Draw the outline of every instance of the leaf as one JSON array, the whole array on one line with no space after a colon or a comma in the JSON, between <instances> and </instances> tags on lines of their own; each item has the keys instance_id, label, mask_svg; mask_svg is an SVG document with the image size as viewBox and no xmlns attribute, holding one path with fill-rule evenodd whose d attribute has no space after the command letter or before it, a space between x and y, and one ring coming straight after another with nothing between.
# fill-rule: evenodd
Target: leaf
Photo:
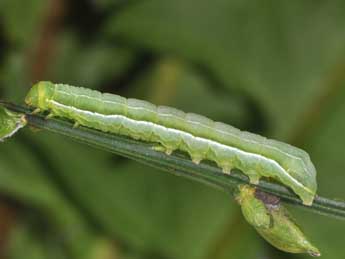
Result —
<instances>
[{"instance_id":1,"label":"leaf","mask_svg":"<svg viewBox=\"0 0 345 259\"><path fill-rule=\"evenodd\" d=\"M17 131L25 126L27 122L23 114L20 114L8 111L7 109L2 106L0 106L0 142L4 140L6 138L8 138L14 135Z\"/></svg>"},{"instance_id":2,"label":"leaf","mask_svg":"<svg viewBox=\"0 0 345 259\"><path fill-rule=\"evenodd\" d=\"M0 158L0 192L10 196L14 199L40 213L35 217L41 217L50 223L51 230L64 238L64 242L67 247L68 252L72 254L75 258L84 258L90 251L84 247L92 248L94 237L92 231L78 211L61 193L56 187L50 178L46 174L46 170L42 167L42 163L38 163L31 152L24 146L13 141L4 143L0 146L0 151L2 155ZM22 163L17 163L19 157ZM75 238L79 241L74 243Z\"/></svg>"},{"instance_id":3,"label":"leaf","mask_svg":"<svg viewBox=\"0 0 345 259\"><path fill-rule=\"evenodd\" d=\"M343 115L345 111L344 99L345 97L345 91L342 81L335 81L340 85L339 90L334 93L328 103L320 113L317 120L312 128L310 136L308 136L306 145L311 152L311 155L315 162L318 169L318 179L320 192L324 193L332 197L345 197L345 192L343 184L345 181L344 173L345 169L343 148L345 141L344 135L345 125L345 119ZM341 241L345 228L344 224L339 224L335 221L331 219L326 220L321 217L312 217L301 212L296 219L303 220L306 230L311 233L315 241L319 244L325 258L335 258L345 256L345 252L342 248L343 244Z\"/></svg>"},{"instance_id":4,"label":"leaf","mask_svg":"<svg viewBox=\"0 0 345 259\"><path fill-rule=\"evenodd\" d=\"M25 258L30 259L43 259L48 257L54 259L59 259L66 258L67 255L63 253L63 250L60 244L55 240L51 240L51 236L47 239L43 240L43 236L42 233L36 233L34 226L30 226L27 222L20 222L12 231L10 238L7 245L7 252L8 258L17 259Z\"/></svg>"},{"instance_id":5,"label":"leaf","mask_svg":"<svg viewBox=\"0 0 345 259\"><path fill-rule=\"evenodd\" d=\"M343 28L345 21L342 11L344 5L343 1L327 2L300 2L268 1L263 5L261 1L235 1L217 0L212 2L189 0L166 1L153 0L139 2L126 8L121 14L108 21L107 34L111 37L121 37L137 45L159 52L174 54L202 64L220 79L228 89L244 90L262 106L271 126L271 134L286 140L295 128L299 126L303 114L309 107L323 92L323 87L319 83L326 79L342 57L345 34Z\"/></svg>"},{"instance_id":6,"label":"leaf","mask_svg":"<svg viewBox=\"0 0 345 259\"><path fill-rule=\"evenodd\" d=\"M73 85L83 85L92 88L101 88L101 83L114 79L124 73L132 63L134 58L134 53L127 49L101 41L93 43L85 44L82 40L78 39L76 35L71 32L66 32L57 39L56 45L57 45L55 53L56 57L50 65L48 78L52 81L64 82ZM68 64L69 69L66 71L65 64Z\"/></svg>"},{"instance_id":7,"label":"leaf","mask_svg":"<svg viewBox=\"0 0 345 259\"><path fill-rule=\"evenodd\" d=\"M12 44L22 46L20 47L31 45L33 40L36 38L31 36L38 34L39 26L38 26L44 16L44 12L47 5L44 0L28 0L24 2L20 0L2 0L0 3L0 10L2 21L4 24L5 33Z\"/></svg>"}]
</instances>

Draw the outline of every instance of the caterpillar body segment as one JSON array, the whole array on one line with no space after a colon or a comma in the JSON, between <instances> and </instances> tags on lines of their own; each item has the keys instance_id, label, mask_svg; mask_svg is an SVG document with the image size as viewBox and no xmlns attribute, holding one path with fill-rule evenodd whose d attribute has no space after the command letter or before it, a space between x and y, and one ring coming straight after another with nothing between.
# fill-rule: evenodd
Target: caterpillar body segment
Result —
<instances>
[{"instance_id":1,"label":"caterpillar body segment","mask_svg":"<svg viewBox=\"0 0 345 259\"><path fill-rule=\"evenodd\" d=\"M25 100L28 105L39 109L43 111L48 110L52 115L70 119L81 125L112 133L124 135L132 138L156 143L162 146L168 154L176 150L187 152L196 164L203 160L210 160L215 162L223 169L224 173L230 173L231 169L236 168L240 170L250 178L251 183L257 183L262 176L272 178L291 188L301 199L305 205L311 205L317 189L316 176L316 170L307 153L300 149L284 143L247 132L241 131L229 125L219 122L215 122L203 116L191 113L185 113L174 108L163 106L157 106L148 102L131 98L127 99L118 95L103 93L89 89L61 84L54 84L50 82L40 82L32 87Z\"/></svg>"}]
</instances>

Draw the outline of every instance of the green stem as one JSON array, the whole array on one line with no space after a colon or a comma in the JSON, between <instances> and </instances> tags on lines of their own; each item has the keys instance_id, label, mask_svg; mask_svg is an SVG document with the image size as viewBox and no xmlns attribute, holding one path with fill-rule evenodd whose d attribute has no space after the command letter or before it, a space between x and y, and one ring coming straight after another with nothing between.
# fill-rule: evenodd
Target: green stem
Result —
<instances>
[{"instance_id":1,"label":"green stem","mask_svg":"<svg viewBox=\"0 0 345 259\"><path fill-rule=\"evenodd\" d=\"M37 128L44 129L62 135L67 136L78 141L134 160L162 170L167 171L176 175L185 177L214 186L228 192L232 193L237 186L244 183L248 184L248 178L240 172L235 170L230 175L226 175L214 164L206 162L196 165L184 154L177 152L169 156L161 152L156 151L152 148L152 144L127 138L122 136L106 133L96 130L83 127L73 128L73 123L60 119L45 119L43 115L39 114L33 115L28 108L4 102L0 102L4 106L12 111L25 113L29 125ZM311 211L328 216L345 219L345 202L332 200L318 196L315 199L312 206L304 206L301 201L291 190L280 184L267 181L262 179L257 187L262 190L281 198L281 200L287 203L299 206Z\"/></svg>"}]
</instances>

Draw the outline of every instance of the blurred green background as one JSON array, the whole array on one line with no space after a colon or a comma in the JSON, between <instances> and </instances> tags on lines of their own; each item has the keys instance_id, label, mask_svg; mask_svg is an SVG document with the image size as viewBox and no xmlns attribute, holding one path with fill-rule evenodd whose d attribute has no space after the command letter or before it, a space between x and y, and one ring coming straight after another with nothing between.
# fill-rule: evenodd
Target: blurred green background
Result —
<instances>
[{"instance_id":1,"label":"blurred green background","mask_svg":"<svg viewBox=\"0 0 345 259\"><path fill-rule=\"evenodd\" d=\"M21 103L30 86L39 80L50 80L148 100L154 103L168 105L193 112L302 147L310 153L318 171L319 193L330 198L345 198L345 166L344 152L345 140L345 1L294 0L290 1L188 0L112 0L0 0L0 99ZM79 144L51 133L26 129L0 146L0 258L26 258L150 259L307 258L307 256L281 253L262 240L244 220L238 207L229 195L195 182L161 172L126 159ZM324 258L345 258L344 240L345 226L344 222L292 208L291 212L301 224L306 233L320 249Z\"/></svg>"}]
</instances>

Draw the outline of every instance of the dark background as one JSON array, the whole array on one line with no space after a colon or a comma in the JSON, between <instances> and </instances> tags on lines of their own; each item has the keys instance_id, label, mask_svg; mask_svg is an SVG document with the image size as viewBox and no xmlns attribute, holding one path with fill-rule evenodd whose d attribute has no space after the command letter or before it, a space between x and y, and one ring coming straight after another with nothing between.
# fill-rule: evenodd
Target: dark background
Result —
<instances>
[{"instance_id":1,"label":"dark background","mask_svg":"<svg viewBox=\"0 0 345 259\"><path fill-rule=\"evenodd\" d=\"M155 0L86 0L82 1L44 0L0 0L0 98L21 104L29 88L38 80L50 80L148 100L156 104L164 104L200 114L304 148L311 156L318 171L319 193L330 198L345 198L345 161L345 2L341 0L327 1L312 0L304 1L263 0L259 1L219 0L212 1L180 0L169 1ZM300 256L281 253L263 241L244 220L237 206L230 196L210 187L161 172L123 158L76 143L62 137L42 131L38 132L26 129L0 146L0 246L1 258L36 258L149 259L304 258ZM292 213L310 238L320 249L324 258L345 258L344 240L345 222L291 208Z\"/></svg>"}]
</instances>

